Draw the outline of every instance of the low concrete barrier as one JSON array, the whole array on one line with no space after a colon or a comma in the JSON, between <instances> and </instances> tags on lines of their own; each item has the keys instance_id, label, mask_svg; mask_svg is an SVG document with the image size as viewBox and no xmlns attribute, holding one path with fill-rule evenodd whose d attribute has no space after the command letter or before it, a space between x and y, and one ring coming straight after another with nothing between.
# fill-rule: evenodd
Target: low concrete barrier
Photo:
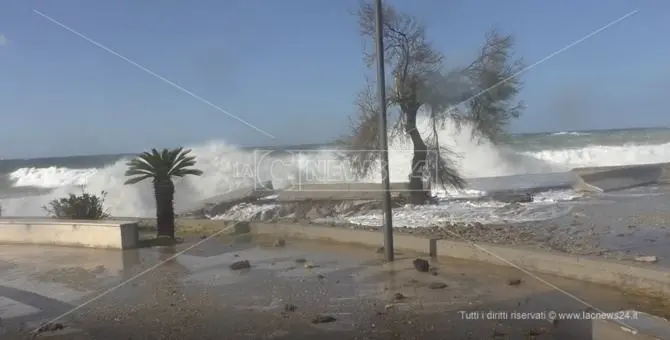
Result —
<instances>
[{"instance_id":1,"label":"low concrete barrier","mask_svg":"<svg viewBox=\"0 0 670 340\"><path fill-rule=\"evenodd\" d=\"M670 184L670 163L657 163L655 164L649 164L622 166L575 168L571 171L580 177L583 183L605 192L609 191L622 190L645 185L656 184Z\"/></svg>"},{"instance_id":2,"label":"low concrete barrier","mask_svg":"<svg viewBox=\"0 0 670 340\"><path fill-rule=\"evenodd\" d=\"M593 257L586 257L542 251L518 247L483 244L476 245L464 242L444 240L433 240L423 237L395 233L394 240L395 247L400 250L407 250L439 256L484 262L502 266L519 267L532 272L559 276L651 294L670 295L670 271L644 266L639 266ZM357 244L373 247L382 245L382 233L362 230L310 225L302 225L283 223L270 224L252 223L251 228L253 233L279 236Z\"/></svg>"},{"instance_id":3,"label":"low concrete barrier","mask_svg":"<svg viewBox=\"0 0 670 340\"><path fill-rule=\"evenodd\" d=\"M74 220L34 219L0 219L0 243L36 244L74 246L97 248L126 249L137 247L139 242L138 222L122 221L96 221Z\"/></svg>"},{"instance_id":4,"label":"low concrete barrier","mask_svg":"<svg viewBox=\"0 0 670 340\"><path fill-rule=\"evenodd\" d=\"M600 191L587 186L583 185L582 180L575 172L556 172L554 173L541 173L477 178L468 179L466 188L476 190L487 193L488 196L522 193L532 194L554 190L574 189L578 191Z\"/></svg>"}]
</instances>

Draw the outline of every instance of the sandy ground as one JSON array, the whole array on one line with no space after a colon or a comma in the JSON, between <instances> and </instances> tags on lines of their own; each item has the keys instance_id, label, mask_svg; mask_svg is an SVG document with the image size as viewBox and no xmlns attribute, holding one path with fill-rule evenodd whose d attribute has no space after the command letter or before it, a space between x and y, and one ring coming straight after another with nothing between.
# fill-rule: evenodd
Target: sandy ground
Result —
<instances>
[{"instance_id":1,"label":"sandy ground","mask_svg":"<svg viewBox=\"0 0 670 340\"><path fill-rule=\"evenodd\" d=\"M629 296L610 288L547 276L541 276L564 293L513 269L453 260L431 261L432 272L420 273L413 268L414 254L400 253L395 263L387 264L372 249L287 240L285 247L273 247L268 239L250 239L246 237L210 239L159 267L154 266L201 240L194 239L175 247L149 248L122 252L56 247L3 246L0 250L0 310L2 339L25 339L35 327L58 316L65 329L40 334L38 338L69 339L337 339L591 339L590 321L561 321L554 324L539 315L532 320L510 320L512 312L579 312L586 309L585 303L605 311L635 308L661 315L669 309L658 301ZM228 265L239 260L249 260L252 268L232 271ZM312 323L319 316L334 317L331 323ZM119 284L130 279L128 283L116 288Z\"/></svg>"}]
</instances>

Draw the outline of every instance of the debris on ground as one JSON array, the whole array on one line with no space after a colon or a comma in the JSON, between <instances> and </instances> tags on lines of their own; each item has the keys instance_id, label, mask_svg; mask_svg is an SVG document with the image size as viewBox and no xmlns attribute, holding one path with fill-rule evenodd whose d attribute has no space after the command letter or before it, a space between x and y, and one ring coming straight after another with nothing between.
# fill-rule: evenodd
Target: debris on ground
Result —
<instances>
[{"instance_id":1,"label":"debris on ground","mask_svg":"<svg viewBox=\"0 0 670 340\"><path fill-rule=\"evenodd\" d=\"M543 334L546 333L546 329L544 328L532 328L527 331L527 335L531 337L538 336Z\"/></svg>"},{"instance_id":2,"label":"debris on ground","mask_svg":"<svg viewBox=\"0 0 670 340\"><path fill-rule=\"evenodd\" d=\"M393 299L397 301L403 300L407 297L405 296L401 293L395 293L393 297Z\"/></svg>"},{"instance_id":3,"label":"debris on ground","mask_svg":"<svg viewBox=\"0 0 670 340\"><path fill-rule=\"evenodd\" d=\"M284 247L286 242L284 239L276 239L273 243L273 247Z\"/></svg>"},{"instance_id":4,"label":"debris on ground","mask_svg":"<svg viewBox=\"0 0 670 340\"><path fill-rule=\"evenodd\" d=\"M522 280L520 279L509 279L508 281L508 285L512 286L516 286L521 284L522 282Z\"/></svg>"},{"instance_id":5,"label":"debris on ground","mask_svg":"<svg viewBox=\"0 0 670 340\"><path fill-rule=\"evenodd\" d=\"M328 323L336 321L336 318L332 316L328 315L317 315L312 321L313 324Z\"/></svg>"},{"instance_id":6,"label":"debris on ground","mask_svg":"<svg viewBox=\"0 0 670 340\"><path fill-rule=\"evenodd\" d=\"M237 261L233 263L229 266L231 270L236 270L247 269L251 267L250 262L247 260L243 260L241 261Z\"/></svg>"},{"instance_id":7,"label":"debris on ground","mask_svg":"<svg viewBox=\"0 0 670 340\"><path fill-rule=\"evenodd\" d=\"M416 270L420 272L428 272L430 268L429 262L425 260L416 258L413 262L413 265Z\"/></svg>"},{"instance_id":8,"label":"debris on ground","mask_svg":"<svg viewBox=\"0 0 670 340\"><path fill-rule=\"evenodd\" d=\"M62 330L66 327L63 324L59 323L46 323L39 327L34 333L32 337L32 339L34 339L38 336L43 333L50 332L55 332L61 330Z\"/></svg>"},{"instance_id":9,"label":"debris on ground","mask_svg":"<svg viewBox=\"0 0 670 340\"><path fill-rule=\"evenodd\" d=\"M446 284L442 282L434 282L429 285L429 289L442 289L447 287L447 284Z\"/></svg>"},{"instance_id":10,"label":"debris on ground","mask_svg":"<svg viewBox=\"0 0 670 340\"><path fill-rule=\"evenodd\" d=\"M297 258L295 261L295 262L300 264L308 262L307 261L307 260L303 258Z\"/></svg>"},{"instance_id":11,"label":"debris on ground","mask_svg":"<svg viewBox=\"0 0 670 340\"><path fill-rule=\"evenodd\" d=\"M247 221L241 221L234 224L233 227L232 233L233 235L246 234L250 233L251 231L250 223Z\"/></svg>"},{"instance_id":12,"label":"debris on ground","mask_svg":"<svg viewBox=\"0 0 670 340\"><path fill-rule=\"evenodd\" d=\"M290 304L285 304L284 309L285 312L293 312L298 308L294 305L289 303Z\"/></svg>"},{"instance_id":13,"label":"debris on ground","mask_svg":"<svg viewBox=\"0 0 670 340\"><path fill-rule=\"evenodd\" d=\"M655 256L640 256L635 258L635 261L642 262L653 263L658 261L658 258Z\"/></svg>"},{"instance_id":14,"label":"debris on ground","mask_svg":"<svg viewBox=\"0 0 670 340\"><path fill-rule=\"evenodd\" d=\"M506 333L498 330L494 330L492 336L492 337L496 338L497 337L503 337L507 336L507 333Z\"/></svg>"}]
</instances>

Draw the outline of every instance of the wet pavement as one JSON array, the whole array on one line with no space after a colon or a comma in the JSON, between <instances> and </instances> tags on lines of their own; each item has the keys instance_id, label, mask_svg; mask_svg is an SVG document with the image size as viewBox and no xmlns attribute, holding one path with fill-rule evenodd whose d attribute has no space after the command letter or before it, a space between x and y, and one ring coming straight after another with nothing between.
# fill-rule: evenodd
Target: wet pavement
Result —
<instances>
[{"instance_id":1,"label":"wet pavement","mask_svg":"<svg viewBox=\"0 0 670 340\"><path fill-rule=\"evenodd\" d=\"M670 266L670 187L657 187L644 187L603 194L597 199L573 202L571 214L558 219L545 222L560 225L552 236L556 239L559 233L570 239L577 239L591 244L592 251L583 255L600 255L642 265L649 265L659 269L667 270ZM643 256L655 256L658 261L652 264L642 263L634 259Z\"/></svg>"},{"instance_id":2,"label":"wet pavement","mask_svg":"<svg viewBox=\"0 0 670 340\"><path fill-rule=\"evenodd\" d=\"M313 339L591 339L591 327L588 321L561 321L553 323L537 313L532 320L510 320L511 312L580 312L586 309L584 302L606 311L635 308L647 311L663 312L665 307L652 300L638 299L610 288L542 275L543 283L514 269L448 259L431 260L431 272L417 272L412 263L417 254L401 253L393 264L385 264L381 256L371 249L287 240L285 247L272 247L272 240L247 237L211 239L160 266L155 266L201 239L195 239L175 247L148 248L128 251L114 251L36 246L1 246L0 252L0 339L30 339L32 330L57 317L65 329L40 333L37 338L64 339ZM250 269L230 270L230 263L247 259L251 265Z\"/></svg>"}]
</instances>

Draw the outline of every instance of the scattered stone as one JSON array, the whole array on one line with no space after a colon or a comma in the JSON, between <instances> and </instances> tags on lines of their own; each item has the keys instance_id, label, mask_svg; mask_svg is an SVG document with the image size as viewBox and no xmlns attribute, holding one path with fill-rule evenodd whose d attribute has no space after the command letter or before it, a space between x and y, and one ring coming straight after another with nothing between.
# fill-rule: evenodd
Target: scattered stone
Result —
<instances>
[{"instance_id":1,"label":"scattered stone","mask_svg":"<svg viewBox=\"0 0 670 340\"><path fill-rule=\"evenodd\" d=\"M237 261L233 263L229 266L231 270L236 270L247 269L251 267L250 262L247 260L243 260L241 261Z\"/></svg>"},{"instance_id":2,"label":"scattered stone","mask_svg":"<svg viewBox=\"0 0 670 340\"><path fill-rule=\"evenodd\" d=\"M295 260L296 263L301 264L306 263L307 261L307 260L303 258L299 258Z\"/></svg>"},{"instance_id":3,"label":"scattered stone","mask_svg":"<svg viewBox=\"0 0 670 340\"><path fill-rule=\"evenodd\" d=\"M420 285L420 281L414 279L410 279L406 284L403 284L404 287L416 287Z\"/></svg>"},{"instance_id":4,"label":"scattered stone","mask_svg":"<svg viewBox=\"0 0 670 340\"><path fill-rule=\"evenodd\" d=\"M658 261L658 258L655 256L640 256L635 258L635 261L642 262L653 263Z\"/></svg>"},{"instance_id":5,"label":"scattered stone","mask_svg":"<svg viewBox=\"0 0 670 340\"><path fill-rule=\"evenodd\" d=\"M274 247L284 247L285 245L285 240L283 239L278 239L274 241L273 246Z\"/></svg>"},{"instance_id":6,"label":"scattered stone","mask_svg":"<svg viewBox=\"0 0 670 340\"><path fill-rule=\"evenodd\" d=\"M325 277L325 276L321 274L317 274L317 278L320 279L324 279Z\"/></svg>"},{"instance_id":7,"label":"scattered stone","mask_svg":"<svg viewBox=\"0 0 670 340\"><path fill-rule=\"evenodd\" d=\"M522 282L522 280L520 279L509 279L508 281L508 285L513 286L517 286L521 284Z\"/></svg>"},{"instance_id":8,"label":"scattered stone","mask_svg":"<svg viewBox=\"0 0 670 340\"><path fill-rule=\"evenodd\" d=\"M298 308L294 305L289 303L290 304L285 304L284 309L285 312L293 312Z\"/></svg>"},{"instance_id":9,"label":"scattered stone","mask_svg":"<svg viewBox=\"0 0 670 340\"><path fill-rule=\"evenodd\" d=\"M523 203L529 203L533 201L533 196L529 193L495 193L491 196L491 200L501 202L514 204Z\"/></svg>"},{"instance_id":10,"label":"scattered stone","mask_svg":"<svg viewBox=\"0 0 670 340\"><path fill-rule=\"evenodd\" d=\"M403 300L407 297L405 296L401 293L395 293L393 297L393 299L397 301Z\"/></svg>"},{"instance_id":11,"label":"scattered stone","mask_svg":"<svg viewBox=\"0 0 670 340\"><path fill-rule=\"evenodd\" d=\"M61 330L62 330L66 327L63 324L59 323L46 323L39 327L35 332L33 336L33 338L35 338L40 334L48 332L55 332Z\"/></svg>"},{"instance_id":12,"label":"scattered stone","mask_svg":"<svg viewBox=\"0 0 670 340\"><path fill-rule=\"evenodd\" d=\"M447 287L447 284L440 282L434 282L429 285L429 289L442 289Z\"/></svg>"},{"instance_id":13,"label":"scattered stone","mask_svg":"<svg viewBox=\"0 0 670 340\"><path fill-rule=\"evenodd\" d=\"M420 272L428 272L430 268L429 262L425 260L421 259L416 259L413 261L413 265L416 270Z\"/></svg>"},{"instance_id":14,"label":"scattered stone","mask_svg":"<svg viewBox=\"0 0 670 340\"><path fill-rule=\"evenodd\" d=\"M246 221L241 221L243 222L238 222L234 224L233 229L233 233L234 235L243 234L247 234L251 232L250 223Z\"/></svg>"},{"instance_id":15,"label":"scattered stone","mask_svg":"<svg viewBox=\"0 0 670 340\"><path fill-rule=\"evenodd\" d=\"M336 318L332 316L328 315L317 315L312 321L313 324L328 323L336 321Z\"/></svg>"},{"instance_id":16,"label":"scattered stone","mask_svg":"<svg viewBox=\"0 0 670 340\"><path fill-rule=\"evenodd\" d=\"M429 270L429 271L433 276L437 276L439 273L438 274L438 269L434 267L431 267Z\"/></svg>"},{"instance_id":17,"label":"scattered stone","mask_svg":"<svg viewBox=\"0 0 670 340\"><path fill-rule=\"evenodd\" d=\"M384 308L385 310L389 310L394 308L395 306L395 304L386 304Z\"/></svg>"},{"instance_id":18,"label":"scattered stone","mask_svg":"<svg viewBox=\"0 0 670 340\"><path fill-rule=\"evenodd\" d=\"M376 253L380 254L383 253L384 253L384 247L380 247L376 249Z\"/></svg>"},{"instance_id":19,"label":"scattered stone","mask_svg":"<svg viewBox=\"0 0 670 340\"><path fill-rule=\"evenodd\" d=\"M619 237L623 237L626 235L624 233L620 233L615 236Z\"/></svg>"},{"instance_id":20,"label":"scattered stone","mask_svg":"<svg viewBox=\"0 0 670 340\"><path fill-rule=\"evenodd\" d=\"M628 228L632 229L638 227L635 225L629 225Z\"/></svg>"},{"instance_id":21,"label":"scattered stone","mask_svg":"<svg viewBox=\"0 0 670 340\"><path fill-rule=\"evenodd\" d=\"M506 333L498 330L494 330L492 336L492 337L496 338L494 337L503 337L507 336L507 333Z\"/></svg>"},{"instance_id":22,"label":"scattered stone","mask_svg":"<svg viewBox=\"0 0 670 340\"><path fill-rule=\"evenodd\" d=\"M527 331L527 335L531 337L533 337L541 335L545 333L547 329L543 328L532 328Z\"/></svg>"},{"instance_id":23,"label":"scattered stone","mask_svg":"<svg viewBox=\"0 0 670 340\"><path fill-rule=\"evenodd\" d=\"M307 262L304 264L304 268L308 269L317 268L315 267L319 267L311 262Z\"/></svg>"}]
</instances>

